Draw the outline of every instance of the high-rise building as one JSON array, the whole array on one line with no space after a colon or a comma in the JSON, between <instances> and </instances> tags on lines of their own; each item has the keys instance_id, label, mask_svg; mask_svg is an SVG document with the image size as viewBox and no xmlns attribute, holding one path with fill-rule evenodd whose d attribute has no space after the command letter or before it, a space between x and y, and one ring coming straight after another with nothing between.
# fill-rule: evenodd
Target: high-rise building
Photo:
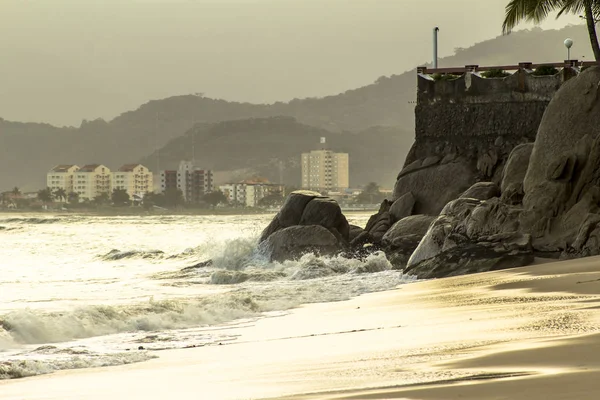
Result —
<instances>
[{"instance_id":1,"label":"high-rise building","mask_svg":"<svg viewBox=\"0 0 600 400\"><path fill-rule=\"evenodd\" d=\"M110 194L111 188L111 173L110 169L100 164L89 164L91 165L86 165L75 172L74 179L74 187L73 191L79 194L79 198L91 200L103 193Z\"/></svg>"},{"instance_id":2,"label":"high-rise building","mask_svg":"<svg viewBox=\"0 0 600 400\"><path fill-rule=\"evenodd\" d=\"M324 149L311 151L310 153L303 153L301 159L302 183L303 188L321 192L338 191L349 188L349 155L346 153L336 153L331 150L323 148ZM325 141L322 137L321 142L324 147Z\"/></svg>"},{"instance_id":3,"label":"high-rise building","mask_svg":"<svg viewBox=\"0 0 600 400\"><path fill-rule=\"evenodd\" d=\"M131 198L135 197L139 199L143 198L145 194L153 190L153 176L147 167L140 164L125 164L112 174L112 189L125 189Z\"/></svg>"},{"instance_id":4,"label":"high-rise building","mask_svg":"<svg viewBox=\"0 0 600 400\"><path fill-rule=\"evenodd\" d=\"M213 175L212 171L198 168L192 162L186 161L181 161L177 170L165 170L160 172L160 176L161 192L171 188L175 188L181 190L186 201L194 203L199 202L204 195L213 191Z\"/></svg>"},{"instance_id":5,"label":"high-rise building","mask_svg":"<svg viewBox=\"0 0 600 400\"><path fill-rule=\"evenodd\" d=\"M47 187L50 188L53 192L59 189L64 190L67 195L72 192L74 192L74 180L75 174L80 168L76 165L58 165L53 168L47 173ZM66 197L60 200L66 201Z\"/></svg>"}]
</instances>

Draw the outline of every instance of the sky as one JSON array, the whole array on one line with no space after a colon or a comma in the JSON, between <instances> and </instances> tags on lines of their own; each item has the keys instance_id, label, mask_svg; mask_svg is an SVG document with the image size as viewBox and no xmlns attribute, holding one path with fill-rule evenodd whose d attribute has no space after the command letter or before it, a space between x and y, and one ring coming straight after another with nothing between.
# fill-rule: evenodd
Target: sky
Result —
<instances>
[{"instance_id":1,"label":"sky","mask_svg":"<svg viewBox=\"0 0 600 400\"><path fill-rule=\"evenodd\" d=\"M508 0L116 0L0 0L0 117L8 120L78 126L82 119L103 118L109 120L150 100L191 93L203 93L208 97L260 103L330 95L372 83L380 76L400 73L432 60L431 40L433 26L440 26L440 56L451 55L456 47L466 47L501 34L504 8ZM558 28L568 23L579 23L578 17L572 16L557 21L550 19L542 28Z\"/></svg>"}]
</instances>

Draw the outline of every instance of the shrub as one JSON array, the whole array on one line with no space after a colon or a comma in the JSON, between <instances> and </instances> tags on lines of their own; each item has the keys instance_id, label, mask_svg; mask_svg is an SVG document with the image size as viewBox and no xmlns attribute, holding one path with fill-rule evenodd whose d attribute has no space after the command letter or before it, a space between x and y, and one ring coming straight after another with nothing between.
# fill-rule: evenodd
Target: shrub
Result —
<instances>
[{"instance_id":1,"label":"shrub","mask_svg":"<svg viewBox=\"0 0 600 400\"><path fill-rule=\"evenodd\" d=\"M452 80L456 79L460 77L460 75L449 74L445 74L435 73L437 74L433 74L432 77L434 80L435 81L445 81Z\"/></svg>"},{"instance_id":2,"label":"shrub","mask_svg":"<svg viewBox=\"0 0 600 400\"><path fill-rule=\"evenodd\" d=\"M480 75L485 78L503 78L509 76L510 76L510 74L503 70L499 69L493 69L484 72Z\"/></svg>"},{"instance_id":3,"label":"shrub","mask_svg":"<svg viewBox=\"0 0 600 400\"><path fill-rule=\"evenodd\" d=\"M535 70L532 75L538 76L556 75L559 71L554 67L550 65L542 65L535 69Z\"/></svg>"}]
</instances>

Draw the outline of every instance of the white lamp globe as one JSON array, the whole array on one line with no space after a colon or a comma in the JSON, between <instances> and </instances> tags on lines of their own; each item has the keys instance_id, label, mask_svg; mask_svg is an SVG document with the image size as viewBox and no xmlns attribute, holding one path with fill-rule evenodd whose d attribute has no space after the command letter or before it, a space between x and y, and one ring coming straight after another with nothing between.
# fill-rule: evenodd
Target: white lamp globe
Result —
<instances>
[{"instance_id":1,"label":"white lamp globe","mask_svg":"<svg viewBox=\"0 0 600 400\"><path fill-rule=\"evenodd\" d=\"M574 43L572 39L568 38L564 41L565 48L569 49L573 46L573 42Z\"/></svg>"}]
</instances>

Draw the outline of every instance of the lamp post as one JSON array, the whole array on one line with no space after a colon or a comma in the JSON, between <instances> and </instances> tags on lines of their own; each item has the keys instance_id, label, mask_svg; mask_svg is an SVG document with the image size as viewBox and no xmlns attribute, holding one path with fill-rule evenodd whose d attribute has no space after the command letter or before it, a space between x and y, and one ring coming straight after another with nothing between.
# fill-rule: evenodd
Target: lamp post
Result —
<instances>
[{"instance_id":1,"label":"lamp post","mask_svg":"<svg viewBox=\"0 0 600 400\"><path fill-rule=\"evenodd\" d=\"M435 27L433 30L433 68L436 69L438 68L438 37L439 27Z\"/></svg>"},{"instance_id":2,"label":"lamp post","mask_svg":"<svg viewBox=\"0 0 600 400\"><path fill-rule=\"evenodd\" d=\"M570 50L574 43L572 39L568 38L564 41L565 48L566 46L568 54L567 60L570 61Z\"/></svg>"}]
</instances>

